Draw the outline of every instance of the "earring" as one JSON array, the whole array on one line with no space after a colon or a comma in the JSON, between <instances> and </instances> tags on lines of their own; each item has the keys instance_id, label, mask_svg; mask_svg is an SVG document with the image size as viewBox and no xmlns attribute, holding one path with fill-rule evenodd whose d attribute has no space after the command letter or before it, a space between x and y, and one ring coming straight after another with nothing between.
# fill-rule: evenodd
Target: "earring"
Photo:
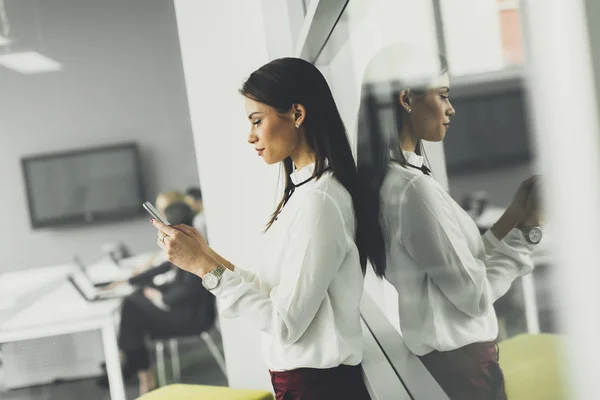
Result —
<instances>
[{"instance_id":1,"label":"earring","mask_svg":"<svg viewBox=\"0 0 600 400\"><path fill-rule=\"evenodd\" d=\"M412 110L410 109L412 108L408 108L407 110L409 114L410 114Z\"/></svg>"},{"instance_id":2,"label":"earring","mask_svg":"<svg viewBox=\"0 0 600 400\"><path fill-rule=\"evenodd\" d=\"M295 128L298 129L299 129L300 125L299 124L295 124Z\"/></svg>"}]
</instances>

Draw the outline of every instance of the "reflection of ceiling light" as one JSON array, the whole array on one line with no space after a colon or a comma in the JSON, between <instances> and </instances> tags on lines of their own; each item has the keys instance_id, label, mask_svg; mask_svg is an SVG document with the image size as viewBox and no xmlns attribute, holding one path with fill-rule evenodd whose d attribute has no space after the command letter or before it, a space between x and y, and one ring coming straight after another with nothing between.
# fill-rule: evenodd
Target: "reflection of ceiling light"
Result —
<instances>
[{"instance_id":1,"label":"reflection of ceiling light","mask_svg":"<svg viewBox=\"0 0 600 400\"><path fill-rule=\"evenodd\" d=\"M25 51L23 52L8 53L6 54L0 54L0 65L14 70L23 74L31 74L58 71L62 69L62 65L59 63L35 51Z\"/></svg>"},{"instance_id":2,"label":"reflection of ceiling light","mask_svg":"<svg viewBox=\"0 0 600 400\"><path fill-rule=\"evenodd\" d=\"M0 35L0 46L6 46L10 44L11 44L12 41L4 36Z\"/></svg>"}]
</instances>

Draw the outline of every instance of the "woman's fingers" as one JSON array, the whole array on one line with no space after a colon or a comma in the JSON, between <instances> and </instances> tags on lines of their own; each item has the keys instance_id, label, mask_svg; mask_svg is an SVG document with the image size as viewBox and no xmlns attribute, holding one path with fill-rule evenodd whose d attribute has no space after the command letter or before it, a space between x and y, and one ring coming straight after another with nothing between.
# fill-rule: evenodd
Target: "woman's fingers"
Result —
<instances>
[{"instance_id":1,"label":"woman's fingers","mask_svg":"<svg viewBox=\"0 0 600 400\"><path fill-rule=\"evenodd\" d=\"M159 221L155 219L152 219L151 223L152 223L154 227L158 229L161 233L162 232L171 237L175 237L178 232L182 232L180 231L175 228L171 226L166 225Z\"/></svg>"},{"instance_id":2,"label":"woman's fingers","mask_svg":"<svg viewBox=\"0 0 600 400\"><path fill-rule=\"evenodd\" d=\"M185 232L187 234L193 237L198 237L202 235L193 227L186 225L177 225L176 228L181 230Z\"/></svg>"}]
</instances>

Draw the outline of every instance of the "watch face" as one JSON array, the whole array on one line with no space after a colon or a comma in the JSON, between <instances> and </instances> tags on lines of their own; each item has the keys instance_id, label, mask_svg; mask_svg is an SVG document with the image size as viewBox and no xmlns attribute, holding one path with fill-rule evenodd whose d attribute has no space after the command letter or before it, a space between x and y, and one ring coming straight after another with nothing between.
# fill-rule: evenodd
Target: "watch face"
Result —
<instances>
[{"instance_id":1,"label":"watch face","mask_svg":"<svg viewBox=\"0 0 600 400\"><path fill-rule=\"evenodd\" d=\"M203 279L203 283L206 289L211 290L217 287L219 282L219 280L216 276L211 273L209 273L205 275Z\"/></svg>"},{"instance_id":2,"label":"watch face","mask_svg":"<svg viewBox=\"0 0 600 400\"><path fill-rule=\"evenodd\" d=\"M534 244L538 244L541 240L542 236L542 232L540 228L535 227L530 229L527 235L530 242Z\"/></svg>"}]
</instances>

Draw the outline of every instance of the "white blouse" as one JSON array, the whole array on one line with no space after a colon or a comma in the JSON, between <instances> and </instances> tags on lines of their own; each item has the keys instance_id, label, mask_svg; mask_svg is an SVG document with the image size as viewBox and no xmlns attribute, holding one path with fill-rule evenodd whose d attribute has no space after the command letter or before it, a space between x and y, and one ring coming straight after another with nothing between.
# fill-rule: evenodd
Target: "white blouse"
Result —
<instances>
[{"instance_id":1,"label":"white blouse","mask_svg":"<svg viewBox=\"0 0 600 400\"><path fill-rule=\"evenodd\" d=\"M363 289L363 280L358 250L354 241L355 219L351 196L329 171L297 188L270 229L264 234L263 258L256 275L237 266L234 272L226 270L218 287L212 291L219 299L222 315L226 317L242 316L263 332L263 354L269 369L280 371L304 367L329 368L342 364L356 365L362 361L362 342L359 305ZM296 185L312 177L315 165L311 164L293 173L291 177Z\"/></svg>"},{"instance_id":2,"label":"white blouse","mask_svg":"<svg viewBox=\"0 0 600 400\"><path fill-rule=\"evenodd\" d=\"M526 241L521 231L515 228L500 242L489 230L482 237L474 221L451 197L435 179L424 174L419 170L392 163L381 188L383 225L386 238L387 268L386 277L398 292L400 329L407 345L412 352L418 355L424 355L434 350L445 351L453 350L472 343L495 340L499 332L493 303L505 293L515 279L532 271L533 264L530 256L534 246ZM423 166L423 158L413 153L405 153L409 163L418 167Z\"/></svg>"}]
</instances>

